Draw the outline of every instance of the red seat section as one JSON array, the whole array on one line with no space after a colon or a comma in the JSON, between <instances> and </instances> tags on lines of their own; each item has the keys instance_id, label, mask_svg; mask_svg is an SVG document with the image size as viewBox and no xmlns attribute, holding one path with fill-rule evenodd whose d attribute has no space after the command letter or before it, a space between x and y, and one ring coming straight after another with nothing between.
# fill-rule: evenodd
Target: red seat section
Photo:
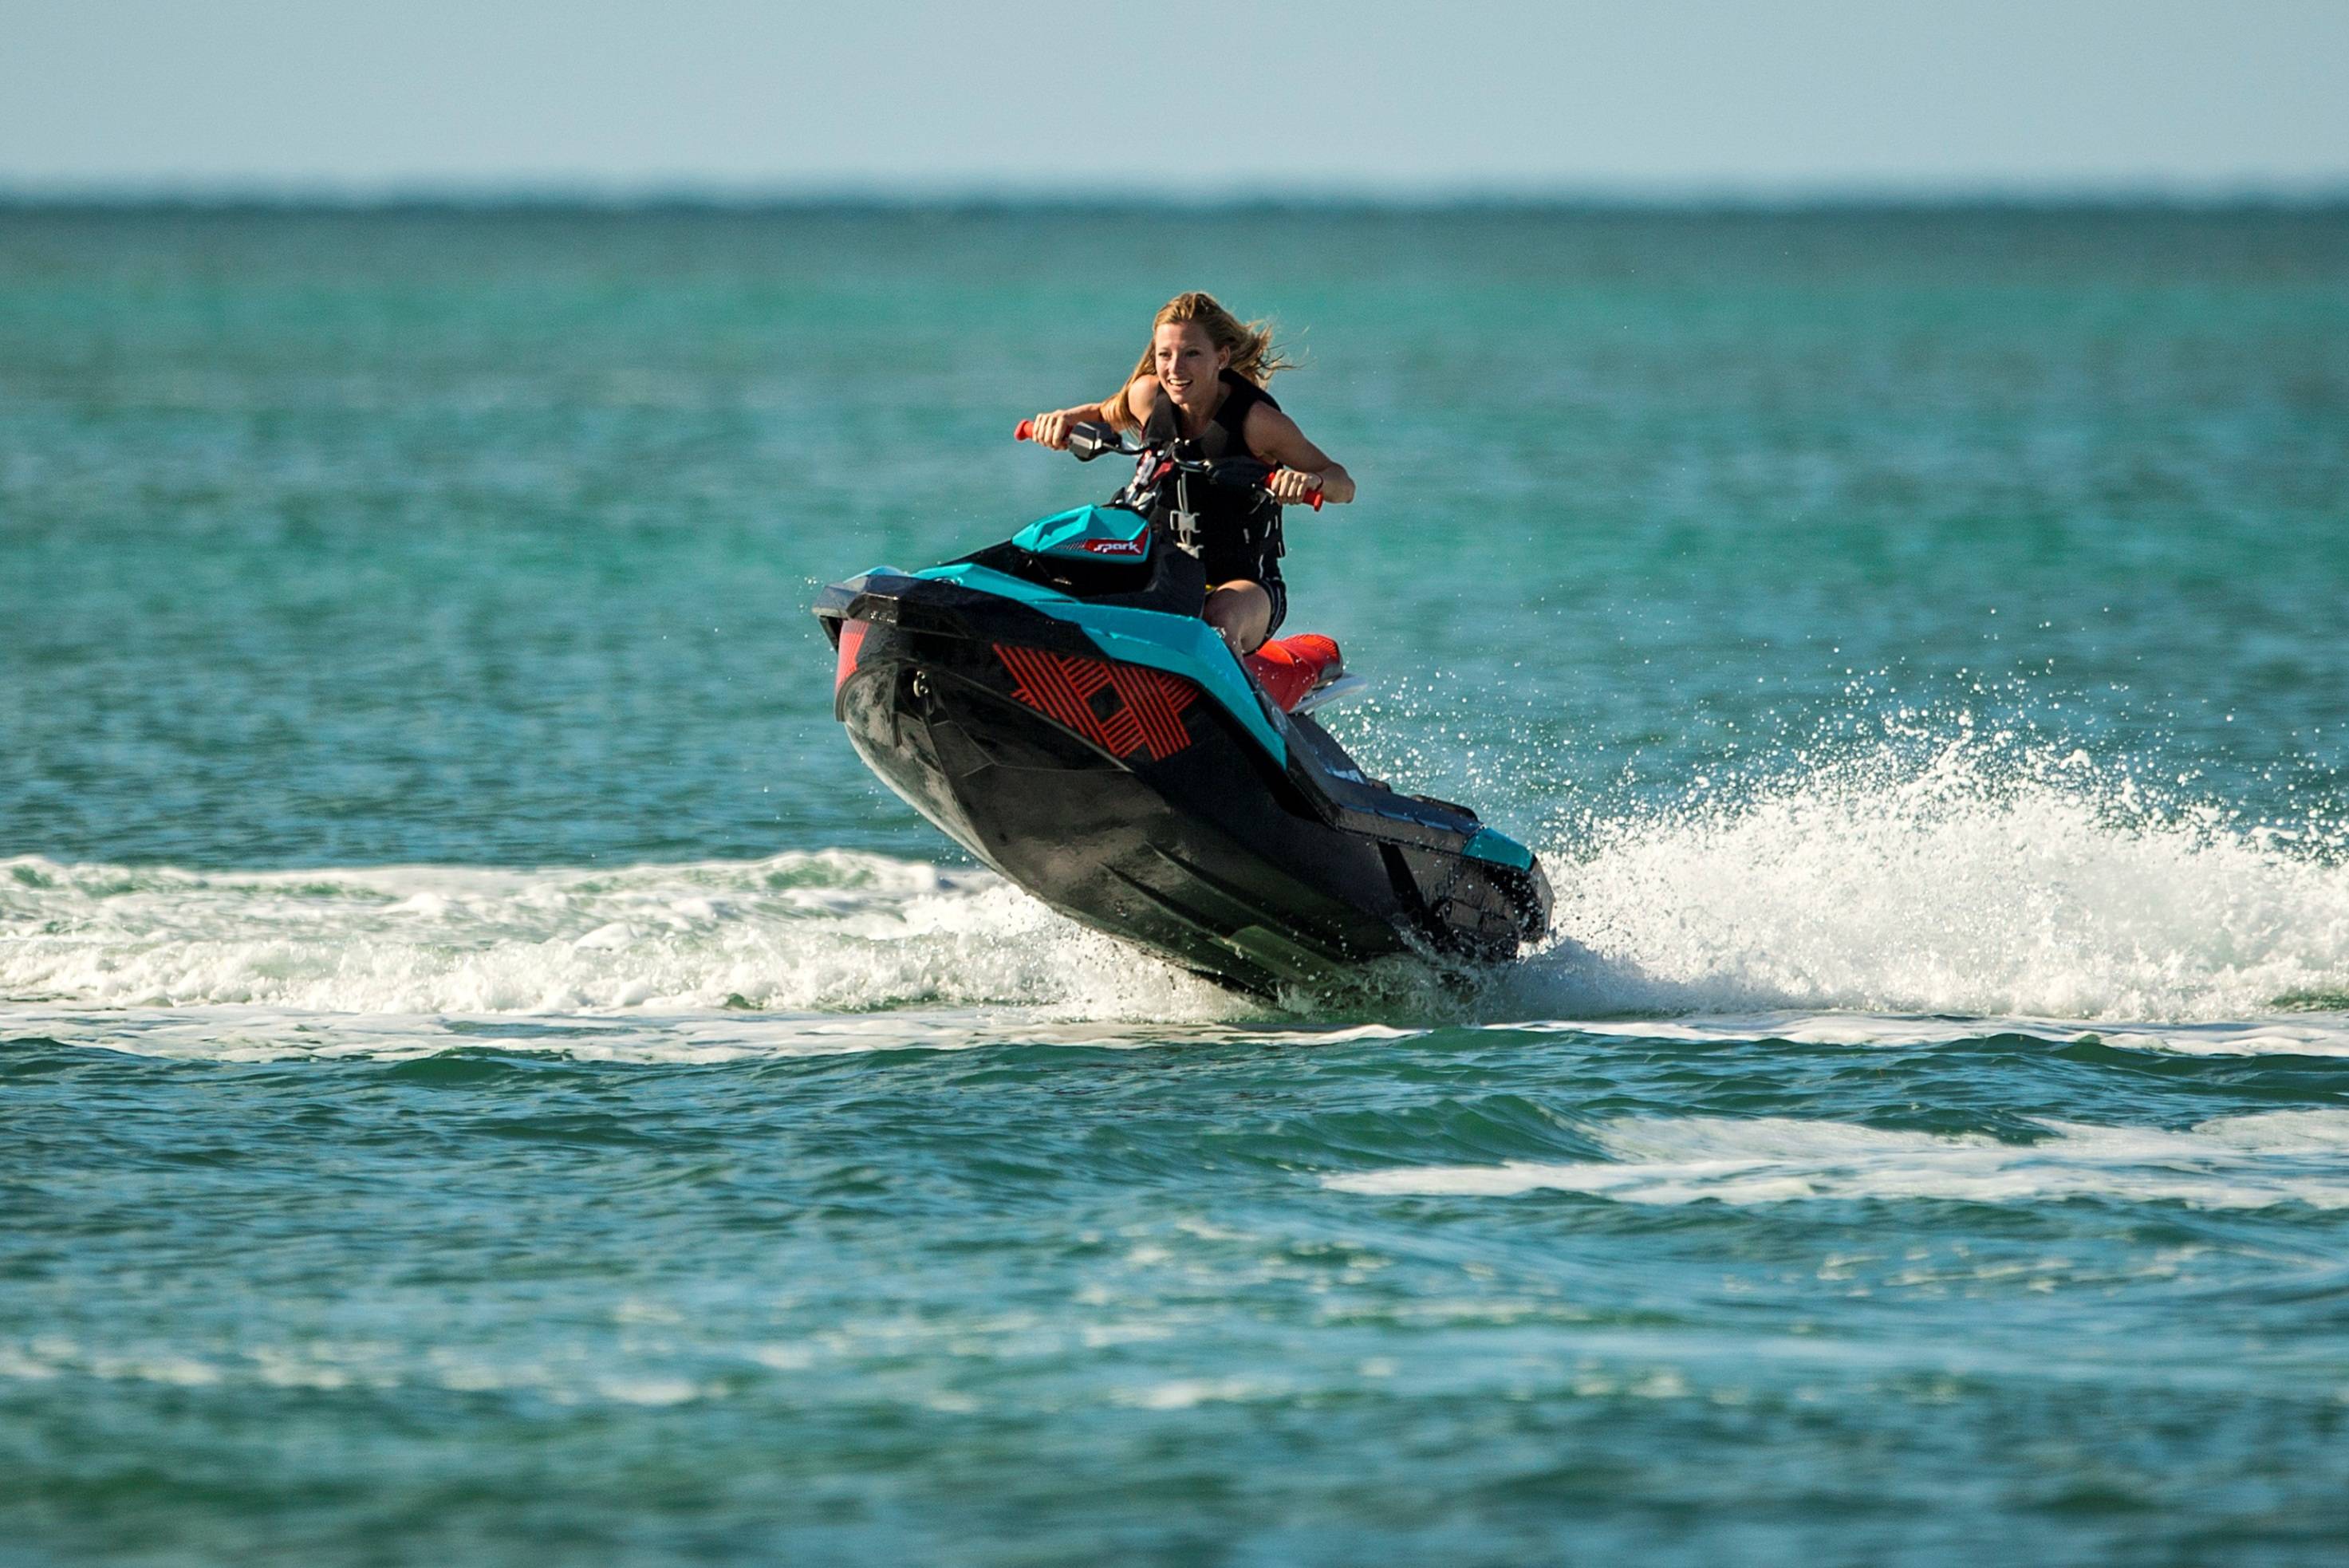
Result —
<instances>
[{"instance_id":1,"label":"red seat section","mask_svg":"<svg viewBox=\"0 0 2349 1568\"><path fill-rule=\"evenodd\" d=\"M1331 637L1316 634L1301 634L1265 643L1242 659L1249 672L1284 712L1293 710L1298 702L1325 681L1335 679L1342 671L1340 649Z\"/></svg>"}]
</instances>

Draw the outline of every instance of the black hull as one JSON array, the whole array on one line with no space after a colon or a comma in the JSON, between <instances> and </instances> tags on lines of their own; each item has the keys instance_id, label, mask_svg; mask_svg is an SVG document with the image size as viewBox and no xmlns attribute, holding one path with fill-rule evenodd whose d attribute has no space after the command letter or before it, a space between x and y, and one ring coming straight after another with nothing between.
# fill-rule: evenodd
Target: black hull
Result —
<instances>
[{"instance_id":1,"label":"black hull","mask_svg":"<svg viewBox=\"0 0 2349 1568\"><path fill-rule=\"evenodd\" d=\"M1265 711L1288 752L1280 758L1195 681L1104 656L1081 630L1030 607L953 584L880 574L831 590L818 608L842 653L834 708L864 760L899 794L972 854L1066 915L1221 981L1257 994L1323 980L1361 961L1410 951L1454 961L1508 959L1545 934L1551 894L1537 865L1502 865L1463 851L1482 828L1465 810L1392 792L1361 778L1336 742L1309 719Z\"/></svg>"}]
</instances>

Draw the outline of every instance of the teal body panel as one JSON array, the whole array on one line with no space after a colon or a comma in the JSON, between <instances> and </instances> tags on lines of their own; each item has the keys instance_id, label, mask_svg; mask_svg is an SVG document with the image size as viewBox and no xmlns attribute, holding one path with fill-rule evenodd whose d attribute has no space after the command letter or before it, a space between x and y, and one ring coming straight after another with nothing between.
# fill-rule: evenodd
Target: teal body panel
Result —
<instances>
[{"instance_id":1,"label":"teal body panel","mask_svg":"<svg viewBox=\"0 0 2349 1568\"><path fill-rule=\"evenodd\" d=\"M1511 838L1489 827L1484 827L1463 846L1462 853L1492 863L1509 866L1520 870L1531 870L1535 857L1528 848Z\"/></svg>"},{"instance_id":2,"label":"teal body panel","mask_svg":"<svg viewBox=\"0 0 2349 1568\"><path fill-rule=\"evenodd\" d=\"M1034 521L1014 536L1013 543L1033 553L1076 559L1140 559L1146 556L1150 546L1148 520L1140 513L1122 508L1107 508L1088 504Z\"/></svg>"}]
</instances>

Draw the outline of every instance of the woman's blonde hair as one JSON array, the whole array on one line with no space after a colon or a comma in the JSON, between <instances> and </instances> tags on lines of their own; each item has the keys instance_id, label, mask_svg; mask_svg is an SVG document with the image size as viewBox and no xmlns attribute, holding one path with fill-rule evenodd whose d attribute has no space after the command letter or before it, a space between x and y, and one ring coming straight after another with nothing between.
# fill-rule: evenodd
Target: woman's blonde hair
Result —
<instances>
[{"instance_id":1,"label":"woman's blonde hair","mask_svg":"<svg viewBox=\"0 0 2349 1568\"><path fill-rule=\"evenodd\" d=\"M1155 329L1165 325L1195 324L1203 328L1216 349L1230 351L1229 370L1261 387L1279 370L1294 367L1295 362L1275 346L1269 321L1243 322L1209 294L1194 290L1177 294L1159 309L1153 320L1152 335L1124 385L1107 403L1115 424L1123 428L1135 423L1126 392L1134 381L1154 373Z\"/></svg>"}]
</instances>

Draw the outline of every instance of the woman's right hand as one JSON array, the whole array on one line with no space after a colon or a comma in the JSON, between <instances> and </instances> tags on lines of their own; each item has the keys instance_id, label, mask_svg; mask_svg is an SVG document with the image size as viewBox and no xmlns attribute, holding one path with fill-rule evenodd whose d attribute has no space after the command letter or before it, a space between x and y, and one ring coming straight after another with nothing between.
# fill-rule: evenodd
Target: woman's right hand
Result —
<instances>
[{"instance_id":1,"label":"woman's right hand","mask_svg":"<svg viewBox=\"0 0 2349 1568\"><path fill-rule=\"evenodd\" d=\"M1072 420L1067 411L1040 412L1031 418L1030 438L1036 443L1053 450L1066 450L1069 445L1069 429Z\"/></svg>"}]
</instances>

